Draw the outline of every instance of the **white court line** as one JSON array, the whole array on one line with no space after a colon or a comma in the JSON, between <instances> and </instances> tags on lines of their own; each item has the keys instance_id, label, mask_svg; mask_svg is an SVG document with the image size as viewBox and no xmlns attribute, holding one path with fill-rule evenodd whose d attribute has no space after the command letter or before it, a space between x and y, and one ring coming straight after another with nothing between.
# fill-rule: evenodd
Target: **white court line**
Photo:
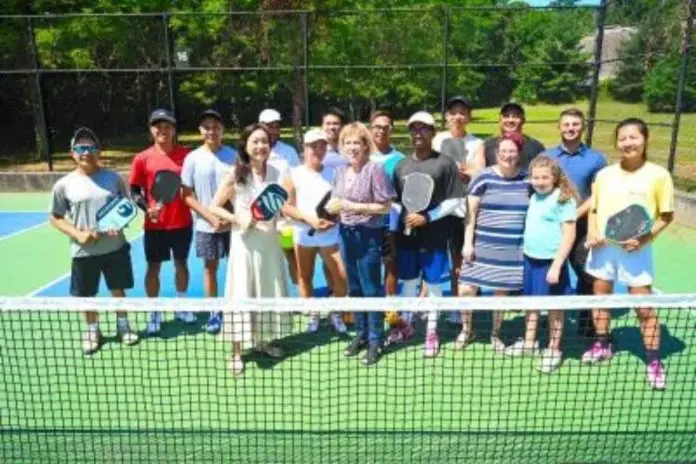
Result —
<instances>
[{"instance_id":1,"label":"white court line","mask_svg":"<svg viewBox=\"0 0 696 464\"><path fill-rule=\"evenodd\" d=\"M13 214L17 213L22 214L35 214L40 213L44 214L49 215L49 212L46 210L0 210L0 214Z\"/></svg>"},{"instance_id":2,"label":"white court line","mask_svg":"<svg viewBox=\"0 0 696 464\"><path fill-rule=\"evenodd\" d=\"M63 280L70 278L72 272L68 272L54 279L42 286L34 290L25 296L29 297L33 297L37 296L44 291L49 288L57 284ZM130 240L128 242L132 245L134 241L140 239L144 234L141 232Z\"/></svg>"},{"instance_id":3,"label":"white court line","mask_svg":"<svg viewBox=\"0 0 696 464\"><path fill-rule=\"evenodd\" d=\"M15 237L29 231L48 225L48 222L43 222L23 229L21 229L8 235L2 236L0 236L0 242L4 241L11 238Z\"/></svg>"}]
</instances>

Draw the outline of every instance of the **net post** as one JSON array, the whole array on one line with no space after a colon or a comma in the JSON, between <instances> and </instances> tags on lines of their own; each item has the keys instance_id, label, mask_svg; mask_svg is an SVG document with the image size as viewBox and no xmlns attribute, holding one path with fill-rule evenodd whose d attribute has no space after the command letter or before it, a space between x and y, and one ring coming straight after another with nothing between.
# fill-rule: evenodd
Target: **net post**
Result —
<instances>
[{"instance_id":1,"label":"net post","mask_svg":"<svg viewBox=\"0 0 696 464\"><path fill-rule=\"evenodd\" d=\"M161 18L163 25L163 42L165 53L167 70L168 86L168 91L170 110L176 117L177 114L173 73L170 28L170 15L167 13L162 13Z\"/></svg>"},{"instance_id":2,"label":"net post","mask_svg":"<svg viewBox=\"0 0 696 464\"><path fill-rule=\"evenodd\" d=\"M687 74L688 61L691 48L691 40L693 27L694 5L694 0L686 0L686 16L682 36L679 78L677 88L675 103L674 115L672 127L669 153L668 158L668 171L672 174L674 169L679 132L682 109L682 101Z\"/></svg>"},{"instance_id":3,"label":"net post","mask_svg":"<svg viewBox=\"0 0 696 464\"><path fill-rule=\"evenodd\" d=\"M441 126L444 130L445 124L445 118L444 118L446 102L448 61L450 16L450 6L442 4L444 20L443 25L443 41L442 39L443 52L441 64Z\"/></svg>"},{"instance_id":4,"label":"net post","mask_svg":"<svg viewBox=\"0 0 696 464\"><path fill-rule=\"evenodd\" d=\"M35 128L37 131L36 137L38 146L36 146L42 158L47 161L49 171L53 172L53 162L51 142L49 134L48 123L46 114L42 81L42 72L40 66L32 18L31 16L26 16L27 26L27 36L29 43L31 61L34 77L34 91L32 97L32 103L35 110L34 120Z\"/></svg>"},{"instance_id":5,"label":"net post","mask_svg":"<svg viewBox=\"0 0 696 464\"><path fill-rule=\"evenodd\" d=\"M589 103L587 132L586 133L586 144L591 147L592 143L596 114L597 101L599 94L599 77L601 69L602 52L604 36L604 31L606 19L607 4L607 0L602 0L597 10L596 29L597 27L594 49L594 66L591 84L591 93Z\"/></svg>"}]
</instances>

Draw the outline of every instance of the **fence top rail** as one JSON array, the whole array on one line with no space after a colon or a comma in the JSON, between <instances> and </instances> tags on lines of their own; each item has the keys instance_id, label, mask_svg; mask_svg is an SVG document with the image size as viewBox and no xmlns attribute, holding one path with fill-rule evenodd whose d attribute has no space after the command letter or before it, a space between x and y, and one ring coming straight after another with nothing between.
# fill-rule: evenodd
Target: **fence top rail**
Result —
<instances>
[{"instance_id":1,"label":"fence top rail","mask_svg":"<svg viewBox=\"0 0 696 464\"><path fill-rule=\"evenodd\" d=\"M587 9L592 10L599 10L601 5L557 5L535 6L528 5L494 6L456 6L435 5L426 7L419 7L353 9L339 9L335 10L325 9L310 10L306 9L262 10L248 10L205 12L182 11L142 12L135 13L123 12L84 13L86 12L62 13L24 14L0 14L0 19L53 19L87 17L107 18L112 17L150 17L183 16L248 16L313 14L322 15L344 15L374 13L391 13L424 12L437 10L464 11L494 11L579 10Z\"/></svg>"}]
</instances>

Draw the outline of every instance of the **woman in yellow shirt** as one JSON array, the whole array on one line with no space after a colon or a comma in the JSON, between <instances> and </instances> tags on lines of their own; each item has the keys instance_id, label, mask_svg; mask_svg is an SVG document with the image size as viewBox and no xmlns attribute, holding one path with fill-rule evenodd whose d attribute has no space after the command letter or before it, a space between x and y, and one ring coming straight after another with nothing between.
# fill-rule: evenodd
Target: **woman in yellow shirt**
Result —
<instances>
[{"instance_id":1,"label":"woman in yellow shirt","mask_svg":"<svg viewBox=\"0 0 696 464\"><path fill-rule=\"evenodd\" d=\"M620 161L603 169L598 173L592 188L592 205L589 217L588 235L586 245L590 250L586 268L587 272L595 278L594 295L607 295L613 292L615 282L626 284L631 294L651 294L654 277L651 242L673 221L674 199L672 179L667 170L647 160L647 148L649 133L647 125L641 119L631 118L618 123L616 130L616 147L620 155ZM642 336L646 351L648 384L655 389L663 389L667 386L664 367L659 358L660 330L657 314L653 308L637 308L636 312L640 322ZM608 242L604 234L609 217L632 204L638 204L645 208L653 221L652 229L645 235L619 243ZM610 340L610 314L608 310L597 309L592 312L597 338L581 359L586 363L596 363L608 360L613 356Z\"/></svg>"}]
</instances>

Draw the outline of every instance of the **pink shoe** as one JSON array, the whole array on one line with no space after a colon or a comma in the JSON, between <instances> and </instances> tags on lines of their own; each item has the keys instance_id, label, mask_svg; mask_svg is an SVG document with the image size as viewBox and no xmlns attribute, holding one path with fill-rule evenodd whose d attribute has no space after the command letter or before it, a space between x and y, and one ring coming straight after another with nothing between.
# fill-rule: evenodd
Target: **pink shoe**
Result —
<instances>
[{"instance_id":1,"label":"pink shoe","mask_svg":"<svg viewBox=\"0 0 696 464\"><path fill-rule=\"evenodd\" d=\"M607 344L607 346L603 347L601 341L596 341L582 356L582 363L592 364L601 362L606 360L610 360L613 356L611 344Z\"/></svg>"},{"instance_id":2,"label":"pink shoe","mask_svg":"<svg viewBox=\"0 0 696 464\"><path fill-rule=\"evenodd\" d=\"M658 390L664 390L666 387L666 376L664 367L659 360L653 360L647 367L647 379L648 383L653 389Z\"/></svg>"},{"instance_id":3,"label":"pink shoe","mask_svg":"<svg viewBox=\"0 0 696 464\"><path fill-rule=\"evenodd\" d=\"M425 348L424 351L424 356L428 358L433 358L437 356L439 352L439 339L436 331L431 331L426 334Z\"/></svg>"}]
</instances>

